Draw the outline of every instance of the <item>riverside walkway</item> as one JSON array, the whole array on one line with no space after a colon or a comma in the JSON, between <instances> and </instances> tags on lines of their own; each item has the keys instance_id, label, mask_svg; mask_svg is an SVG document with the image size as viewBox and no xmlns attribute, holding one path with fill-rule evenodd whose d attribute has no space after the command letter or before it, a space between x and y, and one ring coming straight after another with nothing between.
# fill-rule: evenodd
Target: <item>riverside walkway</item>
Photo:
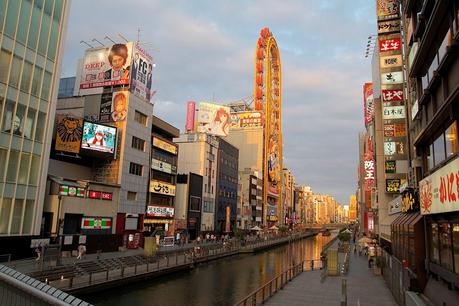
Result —
<instances>
[{"instance_id":1,"label":"riverside walkway","mask_svg":"<svg viewBox=\"0 0 459 306\"><path fill-rule=\"evenodd\" d=\"M311 271L306 273L302 273L284 287L284 289L279 291L270 298L265 304L269 306L281 306L286 305L293 306L297 305L322 306L333 306L340 305L342 296L342 279L346 279L347 283L347 305L376 306L398 306L390 291L387 287L382 277L378 275L374 275L373 270L368 268L367 256L355 256L351 252L348 275L342 276L329 276L325 278L324 282L321 282L321 271Z\"/></svg>"}]
</instances>

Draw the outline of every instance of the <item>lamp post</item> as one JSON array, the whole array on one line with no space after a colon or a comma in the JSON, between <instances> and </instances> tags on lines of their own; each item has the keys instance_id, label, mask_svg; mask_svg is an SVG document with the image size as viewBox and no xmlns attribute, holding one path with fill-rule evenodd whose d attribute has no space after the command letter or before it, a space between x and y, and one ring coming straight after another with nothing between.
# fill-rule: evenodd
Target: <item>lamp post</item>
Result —
<instances>
[{"instance_id":1,"label":"lamp post","mask_svg":"<svg viewBox=\"0 0 459 306\"><path fill-rule=\"evenodd\" d=\"M61 229L62 223L60 217L60 212L62 199L62 195L58 195L58 205L57 216L56 233L56 237L58 244L58 250L57 261L57 265L60 265L61 257L62 240L61 237Z\"/></svg>"}]
</instances>

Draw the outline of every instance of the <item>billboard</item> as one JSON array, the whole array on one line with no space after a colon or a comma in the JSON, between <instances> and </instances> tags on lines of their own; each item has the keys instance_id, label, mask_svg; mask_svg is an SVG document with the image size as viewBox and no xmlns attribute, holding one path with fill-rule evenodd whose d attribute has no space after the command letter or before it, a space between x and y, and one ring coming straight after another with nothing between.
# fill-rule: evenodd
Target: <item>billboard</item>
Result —
<instances>
[{"instance_id":1,"label":"billboard","mask_svg":"<svg viewBox=\"0 0 459 306\"><path fill-rule=\"evenodd\" d=\"M403 101L404 98L402 89L383 89L382 92L382 98L383 102L392 102Z\"/></svg>"},{"instance_id":2,"label":"billboard","mask_svg":"<svg viewBox=\"0 0 459 306\"><path fill-rule=\"evenodd\" d=\"M194 130L195 118L196 103L194 101L190 101L188 102L187 103L186 124L186 131L192 131Z\"/></svg>"},{"instance_id":3,"label":"billboard","mask_svg":"<svg viewBox=\"0 0 459 306\"><path fill-rule=\"evenodd\" d=\"M81 145L81 149L88 151L107 153L114 154L115 150L116 136L117 129L114 127L99 124L87 121L84 121L83 130L82 140Z\"/></svg>"},{"instance_id":4,"label":"billboard","mask_svg":"<svg viewBox=\"0 0 459 306\"><path fill-rule=\"evenodd\" d=\"M131 70L130 91L137 96L145 99L149 101L152 95L152 79L153 59L137 42L133 48L133 55L132 59Z\"/></svg>"},{"instance_id":5,"label":"billboard","mask_svg":"<svg viewBox=\"0 0 459 306\"><path fill-rule=\"evenodd\" d=\"M385 173L396 173L396 162L395 160L391 160L389 161L385 161Z\"/></svg>"},{"instance_id":6,"label":"billboard","mask_svg":"<svg viewBox=\"0 0 459 306\"><path fill-rule=\"evenodd\" d=\"M158 217L173 218L174 216L174 208L172 207L157 206L153 206L149 205L148 207L147 205L147 216L152 217Z\"/></svg>"},{"instance_id":7,"label":"billboard","mask_svg":"<svg viewBox=\"0 0 459 306\"><path fill-rule=\"evenodd\" d=\"M170 164L156 159L152 158L151 168L159 171L171 174L175 174L176 172L176 166Z\"/></svg>"},{"instance_id":8,"label":"billboard","mask_svg":"<svg viewBox=\"0 0 459 306\"><path fill-rule=\"evenodd\" d=\"M380 68L388 68L401 67L403 63L402 60L402 55L398 54L400 55L392 55L380 57Z\"/></svg>"},{"instance_id":9,"label":"billboard","mask_svg":"<svg viewBox=\"0 0 459 306\"><path fill-rule=\"evenodd\" d=\"M132 55L132 42L124 44L115 44L111 46L99 48L93 48L86 50L83 61L83 65L81 73L80 89L88 89L108 86L127 85L129 84L130 66Z\"/></svg>"},{"instance_id":10,"label":"billboard","mask_svg":"<svg viewBox=\"0 0 459 306\"><path fill-rule=\"evenodd\" d=\"M429 176L420 181L419 186L420 198L421 214L432 214L459 211L459 187L459 178L458 174L459 168L459 159L457 158L452 161Z\"/></svg>"},{"instance_id":11,"label":"billboard","mask_svg":"<svg viewBox=\"0 0 459 306\"><path fill-rule=\"evenodd\" d=\"M174 145L160 139L156 137L154 137L153 140L153 146L154 146L166 151L175 155L177 155L177 147Z\"/></svg>"},{"instance_id":12,"label":"billboard","mask_svg":"<svg viewBox=\"0 0 459 306\"><path fill-rule=\"evenodd\" d=\"M100 110L99 115L99 120L97 120L101 123L107 123L112 121L111 119L112 99L113 97L112 92L108 92L110 93L103 93L101 96Z\"/></svg>"},{"instance_id":13,"label":"billboard","mask_svg":"<svg viewBox=\"0 0 459 306\"><path fill-rule=\"evenodd\" d=\"M263 127L264 123L264 116L262 112L257 111L254 111L250 112L245 112L231 113L230 115L229 124L229 128L232 129L256 128L260 128Z\"/></svg>"},{"instance_id":14,"label":"billboard","mask_svg":"<svg viewBox=\"0 0 459 306\"><path fill-rule=\"evenodd\" d=\"M382 21L378 22L378 34L387 34L400 32L400 19L394 19L396 20L392 20Z\"/></svg>"},{"instance_id":15,"label":"billboard","mask_svg":"<svg viewBox=\"0 0 459 306\"><path fill-rule=\"evenodd\" d=\"M364 103L364 116L365 126L368 126L373 121L374 115L374 109L373 88L373 84L371 83L365 83L363 87Z\"/></svg>"},{"instance_id":16,"label":"billboard","mask_svg":"<svg viewBox=\"0 0 459 306\"><path fill-rule=\"evenodd\" d=\"M63 115L57 115L56 139L55 146L55 150L57 151L73 153L79 153L83 130L83 119L79 118L75 118Z\"/></svg>"},{"instance_id":17,"label":"billboard","mask_svg":"<svg viewBox=\"0 0 459 306\"><path fill-rule=\"evenodd\" d=\"M384 106L383 109L383 118L384 120L397 119L404 119L405 117L405 106Z\"/></svg>"},{"instance_id":18,"label":"billboard","mask_svg":"<svg viewBox=\"0 0 459 306\"><path fill-rule=\"evenodd\" d=\"M405 146L403 142L384 142L384 155L390 156L392 155L401 154L405 154Z\"/></svg>"},{"instance_id":19,"label":"billboard","mask_svg":"<svg viewBox=\"0 0 459 306\"><path fill-rule=\"evenodd\" d=\"M399 123L395 124L384 124L384 137L403 137L407 135L406 131L406 127L404 123Z\"/></svg>"},{"instance_id":20,"label":"billboard","mask_svg":"<svg viewBox=\"0 0 459 306\"><path fill-rule=\"evenodd\" d=\"M155 180L151 180L150 183L150 192L155 193L163 194L166 195L175 196L176 186L171 184L166 183Z\"/></svg>"},{"instance_id":21,"label":"billboard","mask_svg":"<svg viewBox=\"0 0 459 306\"><path fill-rule=\"evenodd\" d=\"M111 108L111 117L112 121L117 122L123 121L127 119L129 91L119 91L117 92L113 92Z\"/></svg>"},{"instance_id":22,"label":"billboard","mask_svg":"<svg viewBox=\"0 0 459 306\"><path fill-rule=\"evenodd\" d=\"M381 84L383 85L387 85L402 84L403 82L403 72L401 71L395 71L391 72L381 73Z\"/></svg>"},{"instance_id":23,"label":"billboard","mask_svg":"<svg viewBox=\"0 0 459 306\"><path fill-rule=\"evenodd\" d=\"M397 0L377 0L377 14L378 20L392 19L398 17L399 15L399 1Z\"/></svg>"},{"instance_id":24,"label":"billboard","mask_svg":"<svg viewBox=\"0 0 459 306\"><path fill-rule=\"evenodd\" d=\"M390 39L379 39L379 50L381 53L385 52L394 51L401 51L401 38L394 38Z\"/></svg>"},{"instance_id":25,"label":"billboard","mask_svg":"<svg viewBox=\"0 0 459 306\"><path fill-rule=\"evenodd\" d=\"M405 179L401 179L395 178L397 179L386 179L386 192L389 193L399 193L400 191L400 186L404 184L406 181Z\"/></svg>"},{"instance_id":26,"label":"billboard","mask_svg":"<svg viewBox=\"0 0 459 306\"><path fill-rule=\"evenodd\" d=\"M230 109L229 107L211 103L199 102L198 119L198 132L205 133L212 135L221 136L227 136L229 132L229 125Z\"/></svg>"}]
</instances>

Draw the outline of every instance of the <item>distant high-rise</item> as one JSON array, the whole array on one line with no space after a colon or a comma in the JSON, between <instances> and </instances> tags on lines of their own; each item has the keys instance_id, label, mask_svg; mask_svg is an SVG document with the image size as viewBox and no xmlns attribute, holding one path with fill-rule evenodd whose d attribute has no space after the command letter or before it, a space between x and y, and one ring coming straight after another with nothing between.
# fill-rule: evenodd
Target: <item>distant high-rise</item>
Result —
<instances>
[{"instance_id":1,"label":"distant high-rise","mask_svg":"<svg viewBox=\"0 0 459 306\"><path fill-rule=\"evenodd\" d=\"M50 146L56 107L57 89L63 42L70 2L66 0L0 0L0 7L0 241L2 236L28 236L40 234L46 177L48 167ZM9 251L5 243L0 242Z\"/></svg>"}]
</instances>

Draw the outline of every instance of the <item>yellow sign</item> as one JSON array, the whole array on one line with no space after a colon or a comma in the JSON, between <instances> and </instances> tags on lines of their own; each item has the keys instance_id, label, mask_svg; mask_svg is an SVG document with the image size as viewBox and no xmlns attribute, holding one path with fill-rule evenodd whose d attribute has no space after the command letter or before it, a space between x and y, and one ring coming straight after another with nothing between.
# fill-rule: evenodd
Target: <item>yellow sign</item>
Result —
<instances>
[{"instance_id":1,"label":"yellow sign","mask_svg":"<svg viewBox=\"0 0 459 306\"><path fill-rule=\"evenodd\" d=\"M153 140L153 144L154 146L171 153L176 155L177 153L177 147L158 138L154 137Z\"/></svg>"},{"instance_id":2,"label":"yellow sign","mask_svg":"<svg viewBox=\"0 0 459 306\"><path fill-rule=\"evenodd\" d=\"M79 153L82 136L83 126L83 119L79 118L74 118L63 115L58 115L57 118L56 136L55 149L57 151L67 152L74 153Z\"/></svg>"},{"instance_id":3,"label":"yellow sign","mask_svg":"<svg viewBox=\"0 0 459 306\"><path fill-rule=\"evenodd\" d=\"M151 180L150 183L150 192L155 193L163 194L166 195L175 196L176 188L175 186L167 183L161 182L155 180Z\"/></svg>"}]
</instances>

